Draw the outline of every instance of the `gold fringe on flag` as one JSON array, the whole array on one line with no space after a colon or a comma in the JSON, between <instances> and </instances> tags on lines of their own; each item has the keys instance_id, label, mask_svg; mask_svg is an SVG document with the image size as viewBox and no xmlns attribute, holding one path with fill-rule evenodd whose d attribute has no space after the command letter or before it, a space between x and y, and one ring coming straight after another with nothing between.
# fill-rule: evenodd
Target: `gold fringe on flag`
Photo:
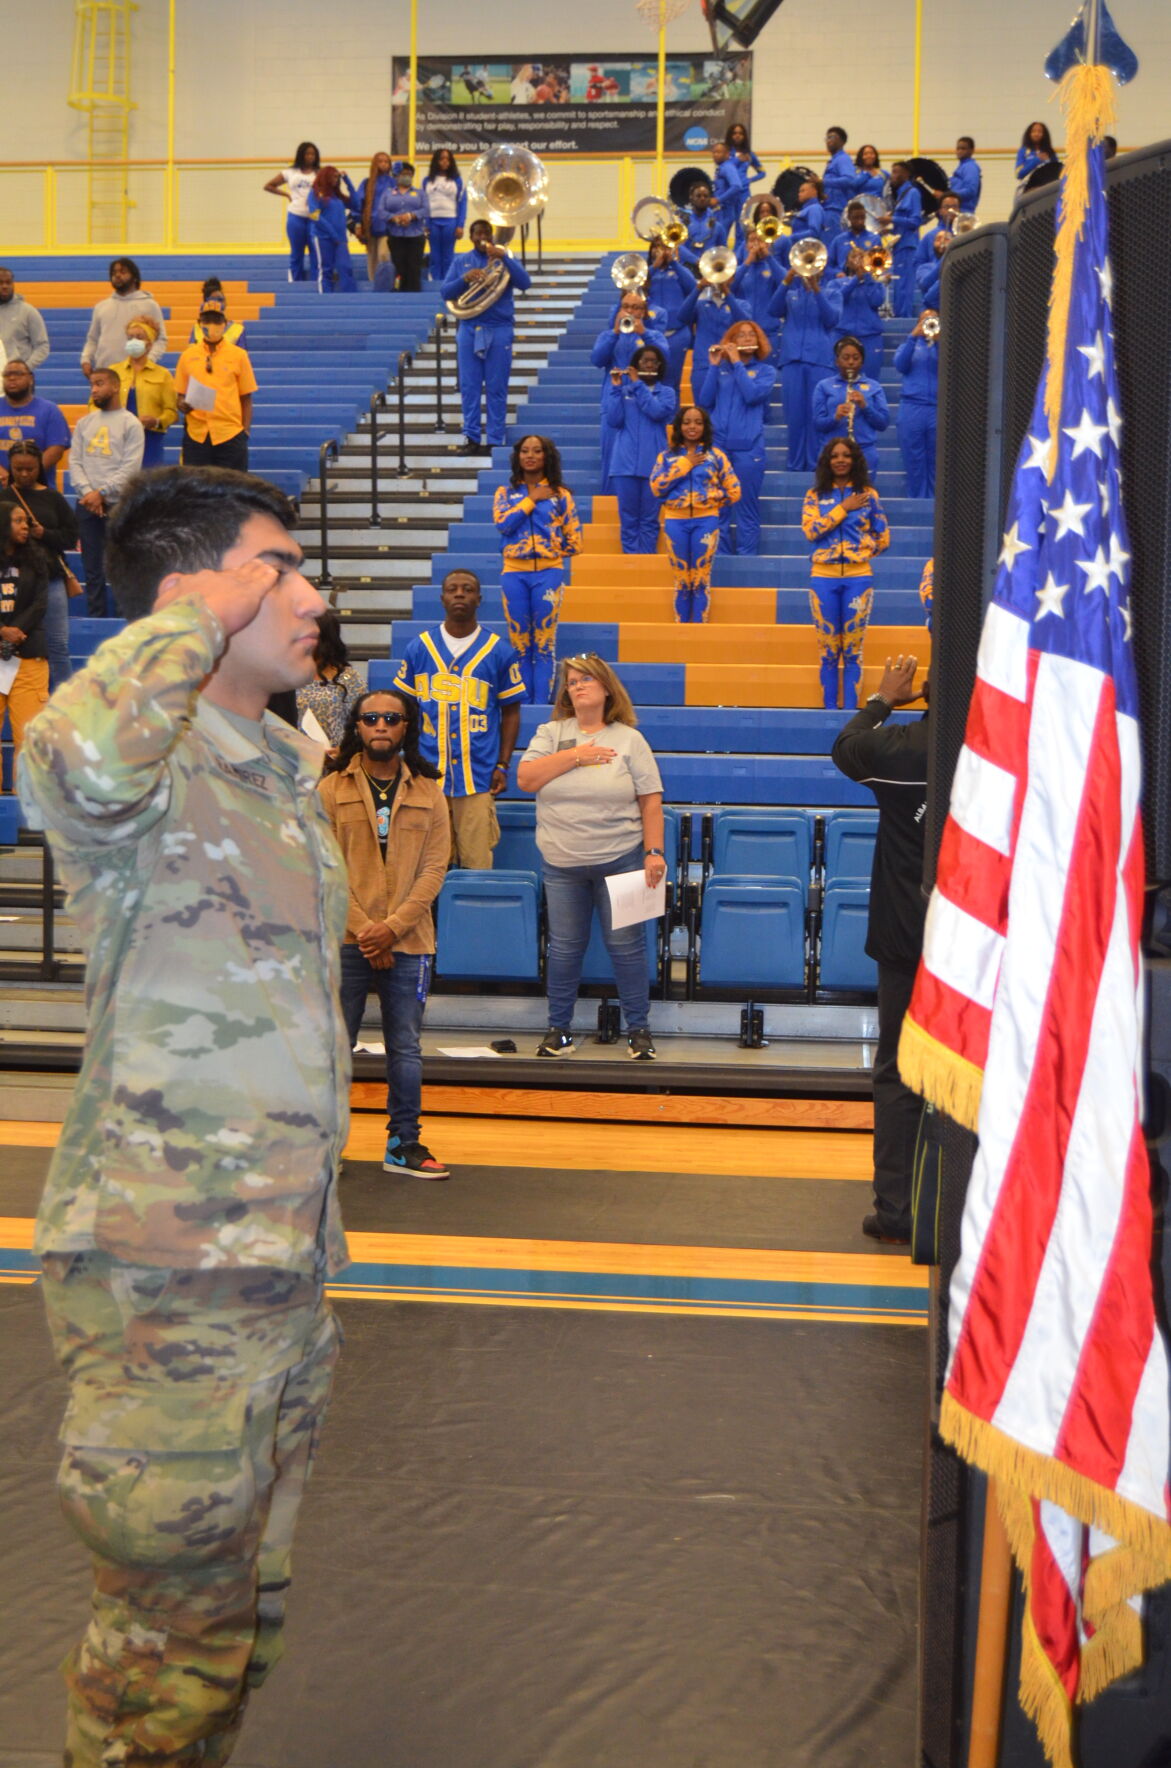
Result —
<instances>
[{"instance_id":1,"label":"gold fringe on flag","mask_svg":"<svg viewBox=\"0 0 1171 1768\"><path fill-rule=\"evenodd\" d=\"M1079 1704L1091 1700L1114 1680L1138 1667L1143 1659L1141 1621L1128 1599L1171 1579L1171 1530L1165 1521L1037 1451L1031 1450L970 1413L945 1391L941 1405L940 1434L964 1458L995 1479L998 1502L1012 1553L1028 1597L1035 1537L1033 1500L1048 1500L1084 1524L1096 1526L1120 1543L1087 1569L1082 1609L1096 1632L1082 1654L1077 1697ZM1026 1600L1022 1644L1020 1694L1022 1708L1034 1722L1052 1768L1074 1768L1071 1752L1072 1714L1067 1696L1034 1630Z\"/></svg>"},{"instance_id":2,"label":"gold fringe on flag","mask_svg":"<svg viewBox=\"0 0 1171 1768\"><path fill-rule=\"evenodd\" d=\"M976 1132L983 1078L983 1071L935 1038L908 1014L903 1019L898 1050L899 1071L905 1085L969 1130Z\"/></svg>"},{"instance_id":3,"label":"gold fringe on flag","mask_svg":"<svg viewBox=\"0 0 1171 1768\"><path fill-rule=\"evenodd\" d=\"M1055 244L1056 262L1050 296L1047 355L1048 367L1045 401L1051 443L1048 476L1051 482L1057 465L1069 312L1072 294L1075 246L1082 233L1089 201L1089 149L1112 129L1115 119L1113 83L1109 69L1100 65L1077 65L1064 76L1057 91L1066 124L1066 154L1062 180L1058 230Z\"/></svg>"}]
</instances>

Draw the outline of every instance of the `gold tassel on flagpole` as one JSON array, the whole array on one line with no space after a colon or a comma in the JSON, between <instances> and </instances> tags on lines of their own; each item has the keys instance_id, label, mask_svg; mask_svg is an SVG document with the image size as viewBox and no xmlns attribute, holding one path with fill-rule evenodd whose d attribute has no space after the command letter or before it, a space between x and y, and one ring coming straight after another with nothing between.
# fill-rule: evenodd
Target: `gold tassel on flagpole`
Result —
<instances>
[{"instance_id":1,"label":"gold tassel on flagpole","mask_svg":"<svg viewBox=\"0 0 1171 1768\"><path fill-rule=\"evenodd\" d=\"M1058 458L1069 311L1072 294L1075 245L1082 233L1089 202L1089 150L1112 128L1115 118L1113 83L1108 67L1082 64L1071 69L1062 80L1057 95L1066 120L1066 156L1064 164L1058 230L1055 243L1056 263L1050 297L1047 356L1048 370L1044 404L1051 438L1049 480L1053 478Z\"/></svg>"},{"instance_id":2,"label":"gold tassel on flagpole","mask_svg":"<svg viewBox=\"0 0 1171 1768\"><path fill-rule=\"evenodd\" d=\"M913 1020L908 1012L903 1021L898 1051L899 1072L904 1084L964 1127L976 1132L984 1072L932 1036Z\"/></svg>"}]
</instances>

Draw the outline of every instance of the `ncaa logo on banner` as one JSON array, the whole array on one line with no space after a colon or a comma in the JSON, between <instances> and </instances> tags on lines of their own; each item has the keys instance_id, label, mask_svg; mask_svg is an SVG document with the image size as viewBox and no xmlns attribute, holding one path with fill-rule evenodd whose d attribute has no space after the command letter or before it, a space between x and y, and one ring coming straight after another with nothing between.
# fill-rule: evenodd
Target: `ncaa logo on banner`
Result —
<instances>
[{"instance_id":1,"label":"ncaa logo on banner","mask_svg":"<svg viewBox=\"0 0 1171 1768\"><path fill-rule=\"evenodd\" d=\"M693 126L685 132L683 146L690 150L701 150L710 147L710 137L706 128L702 126Z\"/></svg>"}]
</instances>

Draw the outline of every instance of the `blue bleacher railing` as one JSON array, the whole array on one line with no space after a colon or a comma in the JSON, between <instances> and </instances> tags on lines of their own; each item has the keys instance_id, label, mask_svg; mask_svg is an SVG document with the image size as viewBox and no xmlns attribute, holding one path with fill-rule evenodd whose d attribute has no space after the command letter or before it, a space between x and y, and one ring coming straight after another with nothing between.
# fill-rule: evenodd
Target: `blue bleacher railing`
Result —
<instances>
[{"instance_id":1,"label":"blue bleacher railing","mask_svg":"<svg viewBox=\"0 0 1171 1768\"><path fill-rule=\"evenodd\" d=\"M370 426L370 524L374 527L381 527L378 443L379 439L378 413L386 409L386 398L383 391L375 390L371 395L369 404ZM400 403L400 426L401 422L401 407Z\"/></svg>"}]
</instances>

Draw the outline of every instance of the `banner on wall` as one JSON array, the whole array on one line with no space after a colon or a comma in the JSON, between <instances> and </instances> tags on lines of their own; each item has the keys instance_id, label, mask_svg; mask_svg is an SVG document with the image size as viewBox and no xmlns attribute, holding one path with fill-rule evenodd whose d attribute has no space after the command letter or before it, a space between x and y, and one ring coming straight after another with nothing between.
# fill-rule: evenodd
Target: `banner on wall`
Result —
<instances>
[{"instance_id":1,"label":"banner on wall","mask_svg":"<svg viewBox=\"0 0 1171 1768\"><path fill-rule=\"evenodd\" d=\"M515 142L537 153L629 153L655 151L658 74L657 58L595 55L544 58L420 58L417 65L416 159L423 162L440 146L467 157L502 142ZM707 51L671 56L666 63L665 142L667 151L704 153L735 123L751 124L752 54L741 51L721 58ZM407 59L395 58L392 65L392 150L398 157L408 149L410 74Z\"/></svg>"}]
</instances>

